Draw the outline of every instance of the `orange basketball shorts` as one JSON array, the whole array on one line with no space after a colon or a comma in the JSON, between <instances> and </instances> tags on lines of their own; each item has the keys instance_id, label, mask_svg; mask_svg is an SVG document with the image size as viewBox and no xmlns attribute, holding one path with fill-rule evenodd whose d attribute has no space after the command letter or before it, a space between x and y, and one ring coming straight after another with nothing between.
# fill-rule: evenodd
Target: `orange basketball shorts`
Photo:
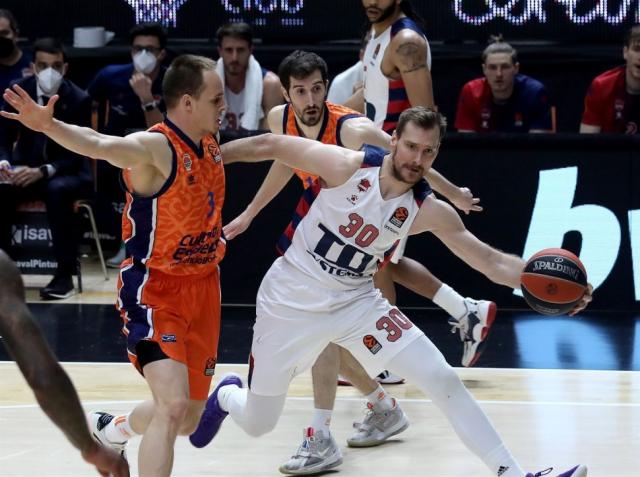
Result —
<instances>
[{"instance_id":1,"label":"orange basketball shorts","mask_svg":"<svg viewBox=\"0 0 640 477\"><path fill-rule=\"evenodd\" d=\"M136 347L140 341L145 340L156 342L167 357L187 365L191 400L203 400L207 398L217 359L217 352L220 330L221 297L220 292L219 269L215 268L214 272L206 276L190 277L169 276L152 270L147 277L145 267L138 263L122 269L119 280L117 305L124 323L123 332L127 338L127 347L129 358L139 371L143 373L137 358Z\"/></svg>"}]
</instances>

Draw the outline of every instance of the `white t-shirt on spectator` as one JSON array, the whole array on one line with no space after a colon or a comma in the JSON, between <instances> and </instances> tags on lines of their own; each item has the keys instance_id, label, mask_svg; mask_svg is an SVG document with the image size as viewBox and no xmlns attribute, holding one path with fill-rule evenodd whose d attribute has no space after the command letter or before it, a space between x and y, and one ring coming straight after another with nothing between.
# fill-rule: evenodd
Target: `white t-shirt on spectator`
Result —
<instances>
[{"instance_id":1,"label":"white t-shirt on spectator","mask_svg":"<svg viewBox=\"0 0 640 477\"><path fill-rule=\"evenodd\" d=\"M342 72L336 76L330 86L327 99L330 102L337 104L344 104L353 94L353 89L356 84L362 84L364 72L362 60L358 62L348 69Z\"/></svg>"}]
</instances>

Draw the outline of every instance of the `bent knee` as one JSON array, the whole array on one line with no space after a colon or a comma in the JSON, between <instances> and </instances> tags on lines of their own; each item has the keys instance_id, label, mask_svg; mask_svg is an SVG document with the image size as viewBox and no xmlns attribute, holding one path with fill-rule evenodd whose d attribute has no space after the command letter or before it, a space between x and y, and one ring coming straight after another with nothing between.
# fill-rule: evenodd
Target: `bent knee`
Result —
<instances>
[{"instance_id":1,"label":"bent knee","mask_svg":"<svg viewBox=\"0 0 640 477\"><path fill-rule=\"evenodd\" d=\"M165 400L161 400L156 403L155 410L156 415L164 419L182 426L186 419L189 407L189 400L187 397L174 398Z\"/></svg>"}]
</instances>

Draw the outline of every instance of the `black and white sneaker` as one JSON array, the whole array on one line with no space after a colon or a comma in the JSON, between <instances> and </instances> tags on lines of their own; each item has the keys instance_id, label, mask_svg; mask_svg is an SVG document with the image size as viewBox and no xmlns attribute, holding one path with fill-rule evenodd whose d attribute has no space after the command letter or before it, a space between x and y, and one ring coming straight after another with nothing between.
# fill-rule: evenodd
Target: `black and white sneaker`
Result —
<instances>
[{"instance_id":1,"label":"black and white sneaker","mask_svg":"<svg viewBox=\"0 0 640 477\"><path fill-rule=\"evenodd\" d=\"M44 300L52 300L68 298L73 295L75 291L71 275L55 274L52 280L45 287L40 290L40 297Z\"/></svg>"},{"instance_id":2,"label":"black and white sneaker","mask_svg":"<svg viewBox=\"0 0 640 477\"><path fill-rule=\"evenodd\" d=\"M464 298L465 304L467 309L467 313L459 319L450 318L448 323L452 326L451 333L458 334L463 344L463 354L461 362L463 367L471 367L477 362L486 345L486 342L495 319L497 311L497 307L495 303L490 301L482 300L477 301L470 298Z\"/></svg>"},{"instance_id":3,"label":"black and white sneaker","mask_svg":"<svg viewBox=\"0 0 640 477\"><path fill-rule=\"evenodd\" d=\"M97 411L88 414L87 418L89 426L93 439L100 444L106 447L110 447L116 451L126 460L127 460L126 446L128 441L126 439L122 442L111 442L106 436L105 429L108 424L113 420L115 416L108 413Z\"/></svg>"}]
</instances>

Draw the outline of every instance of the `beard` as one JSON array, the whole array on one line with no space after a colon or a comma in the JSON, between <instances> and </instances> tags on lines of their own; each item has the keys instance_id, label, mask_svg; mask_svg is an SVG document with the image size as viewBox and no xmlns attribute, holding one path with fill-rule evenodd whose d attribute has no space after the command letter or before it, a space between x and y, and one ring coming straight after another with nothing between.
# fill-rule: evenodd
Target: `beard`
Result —
<instances>
[{"instance_id":1,"label":"beard","mask_svg":"<svg viewBox=\"0 0 640 477\"><path fill-rule=\"evenodd\" d=\"M396 5L397 4L393 3L390 6L382 10L380 15L377 19L373 20L369 20L374 24L383 22L388 19L395 13Z\"/></svg>"},{"instance_id":2,"label":"beard","mask_svg":"<svg viewBox=\"0 0 640 477\"><path fill-rule=\"evenodd\" d=\"M416 184L423 178L424 174L424 168L420 167L418 171L413 170L407 166L402 166L399 168L397 167L395 157L395 151L391 157L391 168L392 176L397 180L404 183L412 186ZM413 180L405 178L402 173L404 169L410 173L417 174L417 179Z\"/></svg>"},{"instance_id":3,"label":"beard","mask_svg":"<svg viewBox=\"0 0 640 477\"><path fill-rule=\"evenodd\" d=\"M312 127L319 123L323 116L322 114L324 107L320 107L306 108L305 110L299 111L294 107L294 111L299 120L306 126ZM310 116L308 112L312 112L315 114Z\"/></svg>"},{"instance_id":4,"label":"beard","mask_svg":"<svg viewBox=\"0 0 640 477\"><path fill-rule=\"evenodd\" d=\"M247 67L243 65L239 62L238 61L234 61L225 66L225 73L235 76L236 75L240 75L246 72Z\"/></svg>"}]
</instances>

